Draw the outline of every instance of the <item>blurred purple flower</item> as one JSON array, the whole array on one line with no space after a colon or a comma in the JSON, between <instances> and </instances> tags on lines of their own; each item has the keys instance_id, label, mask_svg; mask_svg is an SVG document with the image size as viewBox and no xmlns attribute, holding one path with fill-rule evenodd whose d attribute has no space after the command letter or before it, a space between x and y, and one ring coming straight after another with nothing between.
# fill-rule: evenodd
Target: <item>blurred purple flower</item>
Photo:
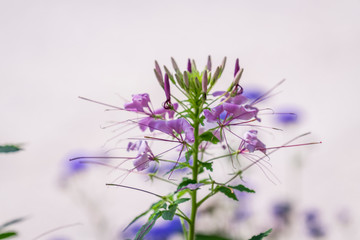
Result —
<instances>
[{"instance_id":1,"label":"blurred purple flower","mask_svg":"<svg viewBox=\"0 0 360 240\"><path fill-rule=\"evenodd\" d=\"M289 224L291 211L292 211L292 207L290 203L288 202L279 202L275 204L274 205L272 209L272 213L275 220L281 223L288 224Z\"/></svg>"},{"instance_id":2,"label":"blurred purple flower","mask_svg":"<svg viewBox=\"0 0 360 240\"><path fill-rule=\"evenodd\" d=\"M242 95L246 97L250 100L254 100L260 98L264 93L264 92L257 88L247 88L243 91Z\"/></svg>"},{"instance_id":3,"label":"blurred purple flower","mask_svg":"<svg viewBox=\"0 0 360 240\"><path fill-rule=\"evenodd\" d=\"M319 216L318 212L314 211L308 211L305 215L305 225L307 229L308 234L312 237L317 238L321 237L325 235L325 232L321 222L319 218Z\"/></svg>"},{"instance_id":4,"label":"blurred purple flower","mask_svg":"<svg viewBox=\"0 0 360 240\"><path fill-rule=\"evenodd\" d=\"M276 111L276 115L275 120L279 123L287 125L294 124L299 122L299 112L301 112L294 107L282 107Z\"/></svg>"}]
</instances>

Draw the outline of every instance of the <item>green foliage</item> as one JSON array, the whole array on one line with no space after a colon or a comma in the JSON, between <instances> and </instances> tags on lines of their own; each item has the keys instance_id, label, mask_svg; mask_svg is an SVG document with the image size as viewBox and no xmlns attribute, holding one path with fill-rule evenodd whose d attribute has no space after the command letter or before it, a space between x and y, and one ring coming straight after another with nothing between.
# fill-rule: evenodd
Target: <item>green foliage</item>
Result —
<instances>
[{"instance_id":1,"label":"green foliage","mask_svg":"<svg viewBox=\"0 0 360 240\"><path fill-rule=\"evenodd\" d=\"M204 171L204 169L206 169L212 172L213 172L213 166L212 168L213 162L204 162L198 161L199 167L199 173L203 173Z\"/></svg>"},{"instance_id":2,"label":"green foliage","mask_svg":"<svg viewBox=\"0 0 360 240\"><path fill-rule=\"evenodd\" d=\"M245 185L240 184L236 186L230 186L229 184L229 187L237 190L241 192L255 193L255 191L244 186Z\"/></svg>"},{"instance_id":3,"label":"green foliage","mask_svg":"<svg viewBox=\"0 0 360 240\"><path fill-rule=\"evenodd\" d=\"M16 152L22 150L22 148L18 145L0 145L0 153L7 153Z\"/></svg>"},{"instance_id":4,"label":"green foliage","mask_svg":"<svg viewBox=\"0 0 360 240\"><path fill-rule=\"evenodd\" d=\"M195 180L184 177L182 182L178 185L177 191L178 191L183 188L187 186L189 184L195 184L196 182Z\"/></svg>"},{"instance_id":5,"label":"green foliage","mask_svg":"<svg viewBox=\"0 0 360 240\"><path fill-rule=\"evenodd\" d=\"M175 201L174 200L174 204L180 204L190 200L190 198L182 198L178 199Z\"/></svg>"},{"instance_id":6,"label":"green foliage","mask_svg":"<svg viewBox=\"0 0 360 240\"><path fill-rule=\"evenodd\" d=\"M173 220L173 218L177 209L178 205L176 204L171 204L170 206L169 204L168 210L162 211L162 218L165 220Z\"/></svg>"},{"instance_id":7,"label":"green foliage","mask_svg":"<svg viewBox=\"0 0 360 240\"><path fill-rule=\"evenodd\" d=\"M201 141L207 141L212 143L215 144L219 143L219 139L214 135L213 134L211 131L207 131L203 133L199 136Z\"/></svg>"},{"instance_id":8,"label":"green foliage","mask_svg":"<svg viewBox=\"0 0 360 240\"><path fill-rule=\"evenodd\" d=\"M254 236L250 239L248 240L260 240L264 238L270 234L272 230L273 229L270 229L265 232L261 233L258 235Z\"/></svg>"},{"instance_id":9,"label":"green foliage","mask_svg":"<svg viewBox=\"0 0 360 240\"><path fill-rule=\"evenodd\" d=\"M147 222L143 225L137 233L134 239L135 240L140 240L144 239L145 235L151 230L157 220L162 214L161 212L156 212L152 214Z\"/></svg>"},{"instance_id":10,"label":"green foliage","mask_svg":"<svg viewBox=\"0 0 360 240\"><path fill-rule=\"evenodd\" d=\"M164 200L161 200L151 205L149 209L137 216L130 222L124 230L124 231L129 228L132 224L136 222L137 220L146 215L151 211L154 210L152 211L157 212L160 210L158 209L165 208L166 206L166 202L165 204Z\"/></svg>"},{"instance_id":11,"label":"green foliage","mask_svg":"<svg viewBox=\"0 0 360 240\"><path fill-rule=\"evenodd\" d=\"M228 197L234 200L238 201L238 200L235 194L234 195L234 191L231 188L223 186L218 186L216 189L216 191L219 191L223 193Z\"/></svg>"},{"instance_id":12,"label":"green foliage","mask_svg":"<svg viewBox=\"0 0 360 240\"><path fill-rule=\"evenodd\" d=\"M16 232L10 231L11 232L0 233L0 239L3 239L10 238L18 235L17 234Z\"/></svg>"}]
</instances>

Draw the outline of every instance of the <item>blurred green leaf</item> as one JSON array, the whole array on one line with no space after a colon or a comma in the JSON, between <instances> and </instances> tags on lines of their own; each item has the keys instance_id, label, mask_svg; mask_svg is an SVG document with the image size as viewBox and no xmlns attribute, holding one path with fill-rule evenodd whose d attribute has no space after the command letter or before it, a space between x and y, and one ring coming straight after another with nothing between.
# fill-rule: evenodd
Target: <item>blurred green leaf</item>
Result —
<instances>
[{"instance_id":1,"label":"blurred green leaf","mask_svg":"<svg viewBox=\"0 0 360 240\"><path fill-rule=\"evenodd\" d=\"M0 233L0 239L4 239L13 237L17 235L17 233L15 232L7 232L3 233Z\"/></svg>"},{"instance_id":2,"label":"blurred green leaf","mask_svg":"<svg viewBox=\"0 0 360 240\"><path fill-rule=\"evenodd\" d=\"M7 153L16 152L22 150L22 148L18 145L0 145L0 153Z\"/></svg>"},{"instance_id":3,"label":"blurred green leaf","mask_svg":"<svg viewBox=\"0 0 360 240\"><path fill-rule=\"evenodd\" d=\"M272 229L270 229L265 232L261 233L258 235L254 236L250 239L248 240L261 240L265 237L269 235L271 233Z\"/></svg>"}]
</instances>

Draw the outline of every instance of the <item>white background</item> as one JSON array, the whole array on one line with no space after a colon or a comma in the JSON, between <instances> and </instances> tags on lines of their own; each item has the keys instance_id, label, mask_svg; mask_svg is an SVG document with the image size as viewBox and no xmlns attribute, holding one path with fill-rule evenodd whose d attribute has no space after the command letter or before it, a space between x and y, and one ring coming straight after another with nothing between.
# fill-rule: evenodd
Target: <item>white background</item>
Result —
<instances>
[{"instance_id":1,"label":"white background","mask_svg":"<svg viewBox=\"0 0 360 240\"><path fill-rule=\"evenodd\" d=\"M31 239L51 229L78 222L83 225L61 230L61 234L77 239L101 239L93 228L96 217L88 216L89 209L107 217L109 232L106 238L111 239L117 231L137 213L144 210L154 198L130 190L105 188L108 173L93 167L92 173L75 180L70 190L59 187L59 176L67 155L78 150L93 154L100 151L102 146L113 134L98 127L109 118L103 107L78 99L78 95L122 106L123 100L117 96L129 99L133 93L149 92L156 106L164 100L153 73L153 65L155 58L162 64L170 65L170 56L174 57L183 68L188 57L198 60L200 66L205 64L207 55L211 54L215 64L219 64L224 56L228 56L227 75L222 79L224 87L230 82L234 62L237 57L245 71L242 80L245 86L257 86L267 90L284 78L288 79L280 88L282 92L271 101L277 106L295 106L301 110L301 124L288 130L287 139L308 131L314 133L305 141L323 141L321 145L284 151L289 154L300 152L305 161L297 184L288 187L291 178L286 173L287 161L278 153L272 157L273 165L272 170L280 179L282 184L274 185L266 179L260 171L254 171L255 183L263 182L264 191L258 195L263 210L270 206L270 201L281 197L298 198L300 216L303 209L315 208L319 210L329 233L327 239L344 239L345 230L352 240L360 237L355 225L359 225L360 210L358 206L360 190L358 186L360 165L358 154L359 119L360 33L360 2L356 0L336 1L327 0L309 1L110 1L11 1L1 0L0 5L0 143L23 143L25 150L16 154L0 156L0 223L18 217L27 216L27 220L13 227L21 232L21 239ZM334 216L342 209L347 209L352 222L346 229L339 228ZM81 200L79 191L85 193L96 205L96 211ZM290 239L306 239L301 234L297 234Z\"/></svg>"}]
</instances>

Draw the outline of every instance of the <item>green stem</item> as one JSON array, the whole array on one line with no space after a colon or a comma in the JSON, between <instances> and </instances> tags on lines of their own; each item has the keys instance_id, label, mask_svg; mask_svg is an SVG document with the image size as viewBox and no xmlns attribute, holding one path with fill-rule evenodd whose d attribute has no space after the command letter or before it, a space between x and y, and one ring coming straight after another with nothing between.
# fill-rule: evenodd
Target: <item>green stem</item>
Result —
<instances>
[{"instance_id":1,"label":"green stem","mask_svg":"<svg viewBox=\"0 0 360 240\"><path fill-rule=\"evenodd\" d=\"M199 120L201 105L203 104L195 104L194 106L195 114L195 118L193 119L194 129L194 136L193 153L193 157L192 176L194 181L198 183L198 155L200 142L199 135L199 124L200 126ZM192 192L191 190L191 216L190 218L191 222L189 228L189 240L195 240L195 228L197 209L197 190L193 190Z\"/></svg>"}]
</instances>

